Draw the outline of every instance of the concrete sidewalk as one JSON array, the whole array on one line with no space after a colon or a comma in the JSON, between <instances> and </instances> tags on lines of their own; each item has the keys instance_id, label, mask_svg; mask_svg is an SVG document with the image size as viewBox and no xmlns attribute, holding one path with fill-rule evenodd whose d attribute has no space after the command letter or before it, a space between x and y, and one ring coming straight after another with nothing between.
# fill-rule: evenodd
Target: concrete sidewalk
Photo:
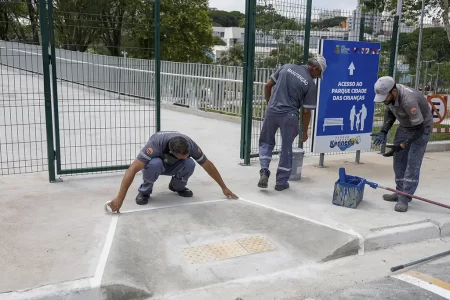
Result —
<instances>
[{"instance_id":1,"label":"concrete sidewalk","mask_svg":"<svg viewBox=\"0 0 450 300\"><path fill-rule=\"evenodd\" d=\"M366 188L364 200L356 210L332 205L333 186L338 177L338 167L346 167L348 174L359 176L383 185L394 187L392 160L373 153L362 153L362 164L354 165L354 154L326 156L326 168L317 168L318 157L305 157L302 180L291 184L291 189L280 193L273 190L274 181L271 177L269 190L259 190L257 186L259 166L257 161L245 167L239 165L240 124L205 118L168 110L162 110L162 130L180 130L193 138L216 165L230 189L243 199L237 201L210 203L224 198L220 189L199 166L188 184L194 192L193 199L181 199L167 189L169 178L161 177L156 184L151 202L146 207L139 207L133 202L142 177L139 173L131 188L122 211L178 206L159 211L146 211L115 216L104 215L103 204L116 196L124 172L108 174L64 177L63 183L48 184L46 173L6 176L0 178L0 197L4 206L0 213L0 269L0 293L43 287L51 293L56 291L47 286L67 282L76 282L88 290L92 277L103 285L120 286L123 272L131 272L124 267L131 261L138 266L148 263L148 252L156 241L145 234L152 228L154 236L179 238L188 235L200 245L205 244L198 229L213 228L222 237L219 242L259 233L265 236L282 250L274 253L283 257L279 266L265 269L266 274L290 267L371 251L392 246L450 235L450 215L448 210L418 201L413 201L408 212L402 215L394 211L394 204L381 201L382 192ZM427 153L423 166L420 185L416 194L437 201L450 204L447 166L450 162L449 153ZM256 276L257 270L242 272L233 277L219 276L211 280L203 278L174 279L175 283L169 284L160 281L145 287L147 292L168 293L173 286L180 290L193 288L244 276ZM161 242L159 270L164 270L165 258L169 253L170 242ZM296 233L303 239L310 237L303 245L297 241L278 239L282 234ZM178 262L170 270L186 274L185 264ZM169 273L160 271L151 274L152 278L171 278ZM185 225L177 219L188 213L190 222ZM278 221L284 224L281 231L271 234ZM111 222L117 222L117 240L111 229ZM253 262L264 265L262 253ZM11 294L0 294L0 299L14 299ZM205 203L183 208L187 203ZM216 220L230 220L226 226ZM129 259L121 262L117 257L121 255ZM271 166L275 175L277 160ZM15 293L18 299L27 293ZM295 259L294 253L304 253ZM135 277L151 275L140 273ZM105 253L105 244L110 246ZM234 232L227 236L223 232ZM157 227L163 221L165 226Z\"/></svg>"}]
</instances>

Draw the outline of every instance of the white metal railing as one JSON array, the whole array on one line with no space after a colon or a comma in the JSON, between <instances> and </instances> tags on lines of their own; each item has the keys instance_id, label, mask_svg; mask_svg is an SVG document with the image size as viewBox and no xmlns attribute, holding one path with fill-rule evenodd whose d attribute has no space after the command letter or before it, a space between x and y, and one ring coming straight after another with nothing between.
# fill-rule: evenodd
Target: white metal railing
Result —
<instances>
[{"instance_id":1,"label":"white metal railing","mask_svg":"<svg viewBox=\"0 0 450 300\"><path fill-rule=\"evenodd\" d=\"M237 115L241 115L243 83L243 67L188 63L182 63L161 61L161 101L165 103L182 105L193 109L210 110L222 113ZM155 96L154 84L155 76L154 60L150 60L121 57L116 57L56 49L56 55L58 79L99 89L114 93L154 100ZM38 73L42 73L41 50L39 46L10 42L0 41L0 51L5 51L8 55L0 56L0 63ZM269 77L271 69L255 69L254 100L256 108L262 105L264 85ZM21 54L27 56L27 61L19 58ZM262 115L262 109L257 109L254 113Z\"/></svg>"}]
</instances>

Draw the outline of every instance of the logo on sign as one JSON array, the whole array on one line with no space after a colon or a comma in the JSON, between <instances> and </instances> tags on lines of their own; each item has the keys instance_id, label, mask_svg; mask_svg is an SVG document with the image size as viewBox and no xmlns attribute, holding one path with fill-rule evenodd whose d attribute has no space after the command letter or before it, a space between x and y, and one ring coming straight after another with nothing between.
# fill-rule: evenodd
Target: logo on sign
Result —
<instances>
[{"instance_id":1,"label":"logo on sign","mask_svg":"<svg viewBox=\"0 0 450 300\"><path fill-rule=\"evenodd\" d=\"M336 45L335 50L335 54L350 54L351 51L352 50L344 45Z\"/></svg>"},{"instance_id":2,"label":"logo on sign","mask_svg":"<svg viewBox=\"0 0 450 300\"><path fill-rule=\"evenodd\" d=\"M347 137L336 138L335 140L331 140L330 143L330 148L333 149L337 147L342 151L345 151L349 149L355 145L357 145L361 143L361 137L359 136L353 138Z\"/></svg>"}]
</instances>

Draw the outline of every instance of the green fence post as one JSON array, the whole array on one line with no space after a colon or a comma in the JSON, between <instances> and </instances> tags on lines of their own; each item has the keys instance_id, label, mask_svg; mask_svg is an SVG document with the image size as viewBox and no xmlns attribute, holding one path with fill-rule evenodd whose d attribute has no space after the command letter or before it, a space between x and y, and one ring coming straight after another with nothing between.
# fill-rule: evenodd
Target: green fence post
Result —
<instances>
[{"instance_id":1,"label":"green fence post","mask_svg":"<svg viewBox=\"0 0 450 300\"><path fill-rule=\"evenodd\" d=\"M46 0L39 0L41 39L43 70L44 88L45 110L46 129L47 145L48 166L49 176L49 182L55 182L56 177L55 172L55 157L53 139L53 125L52 106L51 95L50 80L49 63L48 38L48 32L47 9Z\"/></svg>"},{"instance_id":2,"label":"green fence post","mask_svg":"<svg viewBox=\"0 0 450 300\"><path fill-rule=\"evenodd\" d=\"M359 40L360 42L364 41L365 25L365 14L363 11L360 19L360 23ZM359 149L356 153L355 163L358 164L360 163L361 152Z\"/></svg>"},{"instance_id":3,"label":"green fence post","mask_svg":"<svg viewBox=\"0 0 450 300\"><path fill-rule=\"evenodd\" d=\"M244 50L243 73L243 82L242 89L241 94L242 92L241 115L241 129L240 152L240 159L244 159L245 155L246 143L246 125L247 121L246 108L246 98L247 84L246 86L247 80L246 76L248 69L248 56L249 44L248 46L250 36L249 31L249 15L250 11L249 10L250 0L245 0L245 21L244 44Z\"/></svg>"},{"instance_id":4,"label":"green fence post","mask_svg":"<svg viewBox=\"0 0 450 300\"><path fill-rule=\"evenodd\" d=\"M390 59L389 70L389 76L394 76L395 67L396 63L395 58L396 60L396 50L398 41L397 36L398 38L399 23L400 17L401 16L397 15L394 17L393 34L392 32L391 47ZM380 153L384 154L386 152L386 142L382 144ZM388 111L389 110L385 109L384 116L384 123L388 117ZM389 136L386 138L389 139Z\"/></svg>"},{"instance_id":5,"label":"green fence post","mask_svg":"<svg viewBox=\"0 0 450 300\"><path fill-rule=\"evenodd\" d=\"M246 103L246 113L247 117L246 124L246 133L245 140L246 140L245 147L246 145L245 151L244 164L250 165L251 153L251 144L252 140L251 138L252 130L253 112L254 72L255 45L256 35L256 0L250 0L249 7L250 15L249 24L249 37L248 62L247 78Z\"/></svg>"},{"instance_id":6,"label":"green fence post","mask_svg":"<svg viewBox=\"0 0 450 300\"><path fill-rule=\"evenodd\" d=\"M244 73L244 80L243 84L245 87L245 92L243 100L245 103L244 134L244 165L250 165L251 153L251 142L252 124L253 102L254 69L255 46L256 16L256 0L248 0L247 7L248 11L246 13L248 20L246 23L247 40L245 44L245 65L246 69Z\"/></svg>"},{"instance_id":7,"label":"green fence post","mask_svg":"<svg viewBox=\"0 0 450 300\"><path fill-rule=\"evenodd\" d=\"M51 52L50 59L52 70L52 88L53 102L54 126L55 148L56 174L61 174L61 162L60 139L59 112L58 101L57 75L56 64L56 55L55 46L54 29L53 6L53 1L48 1L48 24L50 43L50 50Z\"/></svg>"},{"instance_id":8,"label":"green fence post","mask_svg":"<svg viewBox=\"0 0 450 300\"><path fill-rule=\"evenodd\" d=\"M312 0L308 0L307 2L306 13L305 33L304 52L304 63L306 64L309 58L310 40L311 27L312 11ZM304 131L303 124L303 108L300 109L299 118L299 141L298 146L299 148L303 149L303 129Z\"/></svg>"},{"instance_id":9,"label":"green fence post","mask_svg":"<svg viewBox=\"0 0 450 300\"><path fill-rule=\"evenodd\" d=\"M160 0L154 0L154 33L155 55L155 90L156 112L156 130L157 132L161 130L161 88L160 84L161 74L161 62L160 31Z\"/></svg>"},{"instance_id":10,"label":"green fence post","mask_svg":"<svg viewBox=\"0 0 450 300\"><path fill-rule=\"evenodd\" d=\"M360 24L359 39L360 42L364 41L365 25L365 13L362 13L360 20Z\"/></svg>"}]
</instances>

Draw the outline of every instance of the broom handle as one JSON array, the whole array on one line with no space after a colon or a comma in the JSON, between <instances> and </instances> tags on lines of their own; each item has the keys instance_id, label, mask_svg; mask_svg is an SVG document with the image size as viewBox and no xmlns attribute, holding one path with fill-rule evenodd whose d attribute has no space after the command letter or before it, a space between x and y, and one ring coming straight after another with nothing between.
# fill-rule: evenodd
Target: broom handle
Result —
<instances>
[{"instance_id":1,"label":"broom handle","mask_svg":"<svg viewBox=\"0 0 450 300\"><path fill-rule=\"evenodd\" d=\"M440 203L433 201L417 196L408 194L391 188L378 185L378 188L384 189L401 195L413 198L426 202L439 206L449 209L450 209L450 206Z\"/></svg>"}]
</instances>

